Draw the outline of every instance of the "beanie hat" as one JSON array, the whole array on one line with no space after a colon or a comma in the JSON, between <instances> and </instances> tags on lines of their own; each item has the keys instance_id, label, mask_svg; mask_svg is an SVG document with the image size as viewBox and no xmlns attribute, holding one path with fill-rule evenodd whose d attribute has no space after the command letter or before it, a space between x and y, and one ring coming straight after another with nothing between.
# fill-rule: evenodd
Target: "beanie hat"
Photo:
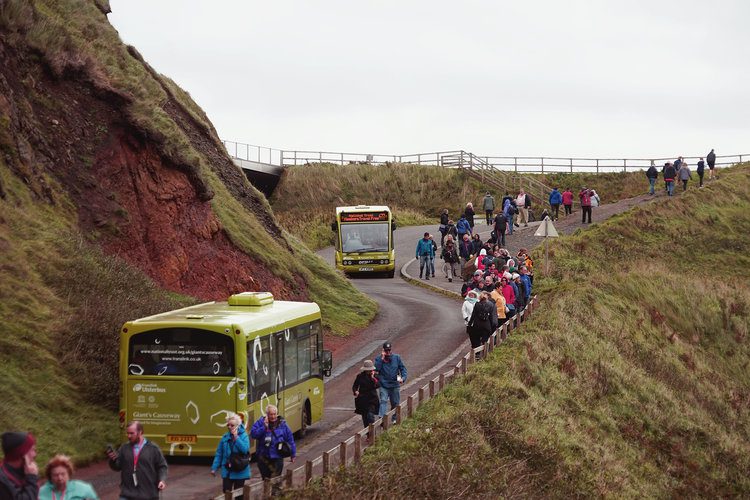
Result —
<instances>
[{"instance_id":1,"label":"beanie hat","mask_svg":"<svg viewBox=\"0 0 750 500\"><path fill-rule=\"evenodd\" d=\"M1 435L2 449L4 454L5 460L17 460L21 458L36 444L36 440L31 433L21 432L6 432Z\"/></svg>"}]
</instances>

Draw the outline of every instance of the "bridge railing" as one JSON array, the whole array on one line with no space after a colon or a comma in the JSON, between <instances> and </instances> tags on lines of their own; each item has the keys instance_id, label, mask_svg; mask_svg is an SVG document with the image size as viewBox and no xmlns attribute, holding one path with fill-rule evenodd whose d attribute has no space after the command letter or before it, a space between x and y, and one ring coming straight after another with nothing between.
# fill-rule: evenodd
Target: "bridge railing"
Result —
<instances>
[{"instance_id":1,"label":"bridge railing","mask_svg":"<svg viewBox=\"0 0 750 500\"><path fill-rule=\"evenodd\" d=\"M448 167L457 167L454 160L463 150L452 150L401 155L347 152L300 150L286 150L232 141L223 141L228 153L235 158L282 166L294 166L318 163L329 163L341 165L352 164L368 164L379 165L387 163L408 163L422 165L434 165ZM488 156L474 155L485 163L498 170L522 173L587 172L593 173L638 171L646 169L652 164L660 168L665 162L674 161L675 157L649 158L595 158L573 157L517 156ZM750 158L750 154L718 155L716 165L720 167L739 163ZM693 169L701 156L687 156L683 157Z\"/></svg>"}]
</instances>

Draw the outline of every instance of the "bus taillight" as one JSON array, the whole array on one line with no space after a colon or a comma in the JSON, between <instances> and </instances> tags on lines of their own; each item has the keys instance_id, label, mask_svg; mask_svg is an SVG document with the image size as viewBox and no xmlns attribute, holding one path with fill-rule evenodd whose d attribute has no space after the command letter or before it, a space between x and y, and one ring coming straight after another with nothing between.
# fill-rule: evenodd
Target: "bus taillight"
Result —
<instances>
[{"instance_id":1,"label":"bus taillight","mask_svg":"<svg viewBox=\"0 0 750 500\"><path fill-rule=\"evenodd\" d=\"M126 413L125 410L121 410L119 413L119 420L120 424L124 424L125 422Z\"/></svg>"}]
</instances>

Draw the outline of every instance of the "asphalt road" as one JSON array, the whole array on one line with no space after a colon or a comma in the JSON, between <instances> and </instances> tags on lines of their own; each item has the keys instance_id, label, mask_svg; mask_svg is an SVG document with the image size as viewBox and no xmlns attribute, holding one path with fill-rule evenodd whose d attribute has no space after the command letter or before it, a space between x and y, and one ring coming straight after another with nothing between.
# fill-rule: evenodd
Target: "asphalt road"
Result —
<instances>
[{"instance_id":1,"label":"asphalt road","mask_svg":"<svg viewBox=\"0 0 750 500\"><path fill-rule=\"evenodd\" d=\"M409 373L402 395L411 394L429 378L447 369L469 346L460 314L461 301L435 292L411 285L397 276L396 278L355 278L351 281L360 290L378 302L380 311L370 326L354 335L337 350L332 376L326 383L324 418L309 428L307 436L298 443L298 462L291 467L296 467L332 448L361 428L361 418L354 413L351 385L364 359L372 359L379 353L383 342L387 339L393 343L394 352L401 355ZM221 479L209 476L209 459L171 459L168 486L163 495L163 499L205 499L221 493ZM102 499L119 498L119 473L111 472L104 461L79 470L75 477L91 482ZM414 256L416 243L425 231L436 232L437 225L398 229L395 233L395 242L398 270ZM327 248L317 253L333 266L333 248ZM254 464L251 481L257 481L260 476Z\"/></svg>"}]
</instances>

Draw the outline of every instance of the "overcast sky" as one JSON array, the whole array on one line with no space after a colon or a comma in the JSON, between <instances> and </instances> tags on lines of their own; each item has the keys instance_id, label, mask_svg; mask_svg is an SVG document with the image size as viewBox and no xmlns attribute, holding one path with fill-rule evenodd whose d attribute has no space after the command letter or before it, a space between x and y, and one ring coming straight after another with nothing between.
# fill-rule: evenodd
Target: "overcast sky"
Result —
<instances>
[{"instance_id":1,"label":"overcast sky","mask_svg":"<svg viewBox=\"0 0 750 500\"><path fill-rule=\"evenodd\" d=\"M110 20L126 43L134 45L152 66L181 85L207 113L223 139L282 148L386 154L398 154L463 149L483 155L522 155L616 157L652 157L676 155L702 155L715 147L718 154L750 153L750 29L750 1L578 1L538 0L533 2L413 0L278 0L274 1L178 0L111 0Z\"/></svg>"}]
</instances>

